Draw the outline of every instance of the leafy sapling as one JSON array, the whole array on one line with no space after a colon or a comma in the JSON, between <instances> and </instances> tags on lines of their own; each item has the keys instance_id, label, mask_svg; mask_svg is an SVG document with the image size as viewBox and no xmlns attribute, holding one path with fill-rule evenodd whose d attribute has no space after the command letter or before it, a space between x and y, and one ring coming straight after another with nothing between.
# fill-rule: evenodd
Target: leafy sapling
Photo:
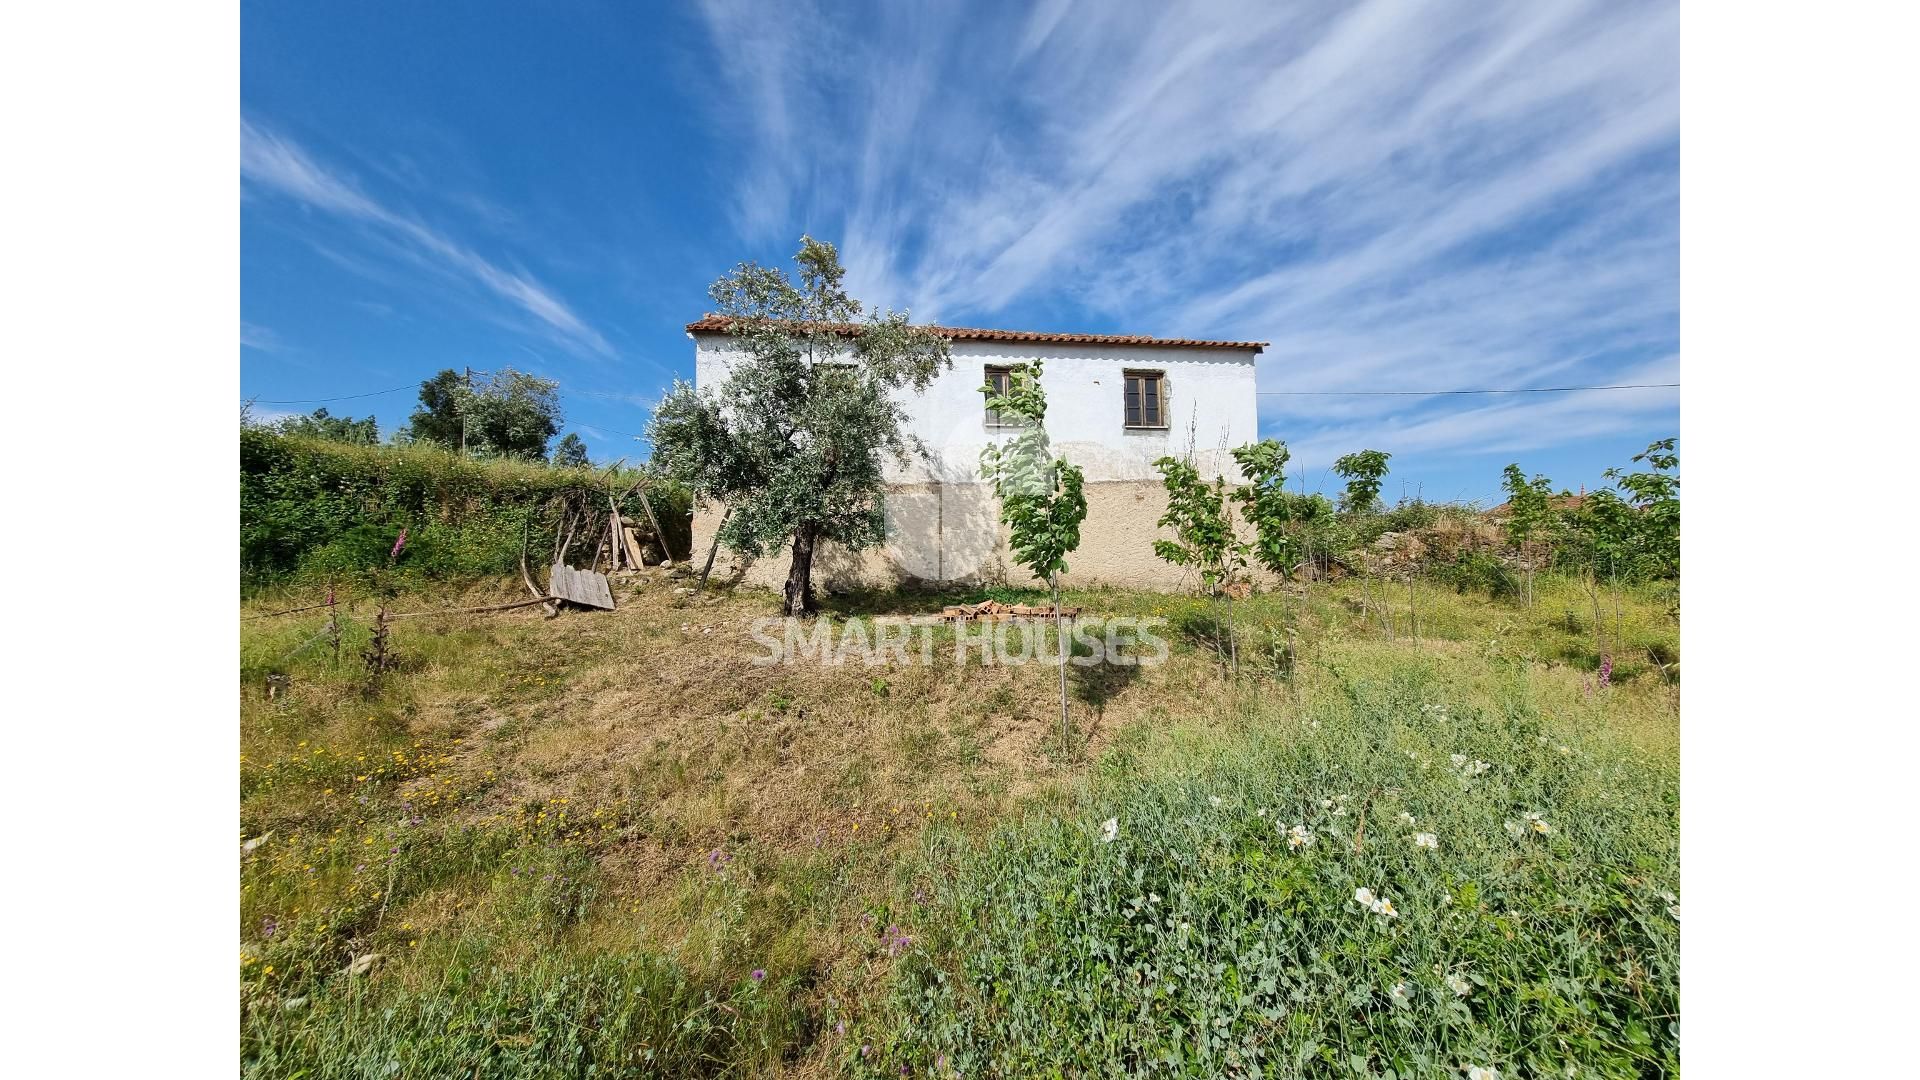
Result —
<instances>
[{"instance_id":1,"label":"leafy sapling","mask_svg":"<svg viewBox=\"0 0 1920 1080\"><path fill-rule=\"evenodd\" d=\"M1016 430L1006 442L987 446L981 454L981 475L992 485L1000 504L1000 520L1009 527L1011 549L1016 562L1050 584L1058 646L1062 750L1068 746L1070 734L1066 671L1069 650L1062 616L1060 576L1068 570L1066 556L1077 549L1087 508L1082 469L1054 455L1045 429L1046 397L1041 382L1042 362L1014 367L1004 394L991 385L981 388L988 398L985 406Z\"/></svg>"},{"instance_id":2,"label":"leafy sapling","mask_svg":"<svg viewBox=\"0 0 1920 1080\"><path fill-rule=\"evenodd\" d=\"M1525 603L1530 609L1534 602L1534 576L1540 562L1551 557L1554 526L1554 513L1550 481L1543 475L1536 475L1529 482L1517 463L1510 463L1503 472L1503 486L1508 495L1508 514L1505 529L1525 572Z\"/></svg>"},{"instance_id":3,"label":"leafy sapling","mask_svg":"<svg viewBox=\"0 0 1920 1080\"><path fill-rule=\"evenodd\" d=\"M1350 517L1372 516L1379 507L1379 492L1384 478L1387 474L1390 453L1368 449L1342 456L1333 463L1333 471L1347 481L1341 497L1341 510ZM1363 608L1368 605L1370 589L1370 569L1363 554L1362 572ZM1387 623L1388 635L1392 634L1390 618Z\"/></svg>"},{"instance_id":4,"label":"leafy sapling","mask_svg":"<svg viewBox=\"0 0 1920 1080\"><path fill-rule=\"evenodd\" d=\"M1230 585L1247 564L1248 545L1235 534L1225 479L1218 477L1210 484L1202 480L1190 461L1167 456L1155 461L1168 493L1168 507L1157 524L1174 529L1174 540L1158 539L1153 544L1156 555L1171 563L1196 569L1206 594L1217 601L1224 595L1228 598L1226 619L1228 642L1226 650L1231 663L1237 666L1237 639L1233 632Z\"/></svg>"}]
</instances>

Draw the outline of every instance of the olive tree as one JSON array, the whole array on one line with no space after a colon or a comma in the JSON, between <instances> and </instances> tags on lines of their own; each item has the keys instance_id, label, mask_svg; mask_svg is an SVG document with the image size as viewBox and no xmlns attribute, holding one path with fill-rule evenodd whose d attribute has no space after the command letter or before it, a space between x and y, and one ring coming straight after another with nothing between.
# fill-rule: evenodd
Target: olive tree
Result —
<instances>
[{"instance_id":1,"label":"olive tree","mask_svg":"<svg viewBox=\"0 0 1920 1080\"><path fill-rule=\"evenodd\" d=\"M901 388L921 392L950 361L947 339L909 324L906 313L868 311L842 287L843 271L834 246L805 236L796 255L797 281L778 268L743 262L708 290L737 354L723 383L702 391L678 382L657 409L647 429L660 470L729 508L716 538L733 550L754 558L781 544L790 545L792 560L784 592L784 614L801 616L818 610L811 574L818 546L827 541L857 552L884 540L884 466L888 457L904 463L923 448L903 429L908 416L891 394Z\"/></svg>"}]
</instances>

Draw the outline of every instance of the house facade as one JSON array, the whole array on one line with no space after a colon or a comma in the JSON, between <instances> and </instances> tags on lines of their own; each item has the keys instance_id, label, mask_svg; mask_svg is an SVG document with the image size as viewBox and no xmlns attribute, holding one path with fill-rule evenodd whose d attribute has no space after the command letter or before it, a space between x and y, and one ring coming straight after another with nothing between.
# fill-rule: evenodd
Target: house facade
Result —
<instances>
[{"instance_id":1,"label":"house facade","mask_svg":"<svg viewBox=\"0 0 1920 1080\"><path fill-rule=\"evenodd\" d=\"M1040 360L1048 402L1047 429L1056 453L1083 469L1088 510L1078 551L1068 557L1070 584L1172 589L1182 585L1182 571L1153 555L1166 496L1153 460L1190 453L1203 475L1239 476L1228 450L1258 440L1255 359L1266 343L934 327L951 341L951 365L923 393L900 392L911 430L926 447L927 457L887 468L887 544L859 554L827 548L815 555L814 582L827 590L911 584L1032 583L1026 571L1012 562L993 493L979 473L980 451L1010 434L986 406L982 386L1003 383L1012 368ZM704 388L725 381L739 353L720 320L708 318L686 326L696 350L696 384ZM714 571L777 588L786 577L787 556L764 558L747 567L730 566L724 549ZM694 516L694 548L703 554L719 522L720 508L708 506Z\"/></svg>"}]
</instances>

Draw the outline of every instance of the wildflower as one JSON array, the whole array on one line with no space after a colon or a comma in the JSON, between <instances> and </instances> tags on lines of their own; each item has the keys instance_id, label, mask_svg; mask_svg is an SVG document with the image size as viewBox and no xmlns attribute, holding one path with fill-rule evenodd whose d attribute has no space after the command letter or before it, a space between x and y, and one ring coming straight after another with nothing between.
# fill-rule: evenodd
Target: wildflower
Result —
<instances>
[{"instance_id":1,"label":"wildflower","mask_svg":"<svg viewBox=\"0 0 1920 1080\"><path fill-rule=\"evenodd\" d=\"M1100 837L1102 842L1110 843L1117 839L1119 832L1117 818L1109 818L1102 824Z\"/></svg>"},{"instance_id":2,"label":"wildflower","mask_svg":"<svg viewBox=\"0 0 1920 1080\"><path fill-rule=\"evenodd\" d=\"M1444 983L1459 997L1468 997L1471 992L1471 985L1466 978L1456 973L1446 975Z\"/></svg>"},{"instance_id":3,"label":"wildflower","mask_svg":"<svg viewBox=\"0 0 1920 1080\"><path fill-rule=\"evenodd\" d=\"M1267 813L1267 809L1263 807L1256 810L1256 816L1264 818Z\"/></svg>"},{"instance_id":4,"label":"wildflower","mask_svg":"<svg viewBox=\"0 0 1920 1080\"><path fill-rule=\"evenodd\" d=\"M1437 849L1437 835L1430 832L1423 832L1416 834L1415 839L1416 846L1429 849Z\"/></svg>"},{"instance_id":5,"label":"wildflower","mask_svg":"<svg viewBox=\"0 0 1920 1080\"><path fill-rule=\"evenodd\" d=\"M1354 900L1374 913L1385 919L1396 918L1399 914L1390 901L1384 897L1378 897L1368 888L1362 887L1357 889L1354 894Z\"/></svg>"},{"instance_id":6,"label":"wildflower","mask_svg":"<svg viewBox=\"0 0 1920 1080\"><path fill-rule=\"evenodd\" d=\"M766 976L765 970L756 968L752 971L751 976L754 982L758 983L764 980Z\"/></svg>"},{"instance_id":7,"label":"wildflower","mask_svg":"<svg viewBox=\"0 0 1920 1080\"><path fill-rule=\"evenodd\" d=\"M1676 921L1680 921L1680 907L1678 903L1669 905L1667 909L1669 913Z\"/></svg>"},{"instance_id":8,"label":"wildflower","mask_svg":"<svg viewBox=\"0 0 1920 1080\"><path fill-rule=\"evenodd\" d=\"M1211 806L1217 808L1222 805L1222 799L1218 795L1209 797L1209 802Z\"/></svg>"},{"instance_id":9,"label":"wildflower","mask_svg":"<svg viewBox=\"0 0 1920 1080\"><path fill-rule=\"evenodd\" d=\"M1516 840L1524 838L1526 830L1519 822L1509 819L1504 823L1504 827L1507 833Z\"/></svg>"},{"instance_id":10,"label":"wildflower","mask_svg":"<svg viewBox=\"0 0 1920 1080\"><path fill-rule=\"evenodd\" d=\"M1310 845L1314 839L1311 834L1303 825L1295 824L1287 832L1289 849L1298 849Z\"/></svg>"},{"instance_id":11,"label":"wildflower","mask_svg":"<svg viewBox=\"0 0 1920 1080\"><path fill-rule=\"evenodd\" d=\"M1449 759L1452 765L1457 769L1461 768L1467 763L1468 759L1466 755L1456 753L1450 755Z\"/></svg>"},{"instance_id":12,"label":"wildflower","mask_svg":"<svg viewBox=\"0 0 1920 1080\"><path fill-rule=\"evenodd\" d=\"M1543 820L1543 815L1539 812L1527 812L1523 816L1527 822L1527 827L1537 834L1544 835L1550 834L1552 830L1549 824Z\"/></svg>"},{"instance_id":13,"label":"wildflower","mask_svg":"<svg viewBox=\"0 0 1920 1080\"><path fill-rule=\"evenodd\" d=\"M1389 993L1390 998L1395 1005L1403 1006L1409 1004L1411 997L1411 989L1408 983L1401 981L1391 987Z\"/></svg>"},{"instance_id":14,"label":"wildflower","mask_svg":"<svg viewBox=\"0 0 1920 1080\"><path fill-rule=\"evenodd\" d=\"M1401 824L1411 826L1416 823L1416 819L1410 812L1402 811L1398 816Z\"/></svg>"},{"instance_id":15,"label":"wildflower","mask_svg":"<svg viewBox=\"0 0 1920 1080\"><path fill-rule=\"evenodd\" d=\"M1498 1070L1491 1066L1472 1066L1467 1069L1468 1080L1500 1080Z\"/></svg>"},{"instance_id":16,"label":"wildflower","mask_svg":"<svg viewBox=\"0 0 1920 1080\"><path fill-rule=\"evenodd\" d=\"M1602 658L1598 675L1598 684L1601 689L1605 689L1610 685L1613 663L1610 655Z\"/></svg>"}]
</instances>

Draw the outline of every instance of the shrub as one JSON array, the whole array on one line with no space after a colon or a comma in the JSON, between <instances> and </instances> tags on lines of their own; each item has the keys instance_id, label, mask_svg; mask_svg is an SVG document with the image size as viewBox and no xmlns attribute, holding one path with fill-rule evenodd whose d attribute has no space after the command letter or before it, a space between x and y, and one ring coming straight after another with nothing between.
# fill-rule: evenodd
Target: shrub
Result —
<instances>
[{"instance_id":1,"label":"shrub","mask_svg":"<svg viewBox=\"0 0 1920 1080\"><path fill-rule=\"evenodd\" d=\"M527 515L554 498L571 494L587 502L606 503L605 487L598 473L505 459L471 460L431 446L358 446L243 427L240 437L240 520L242 585L365 574L386 565L398 531L408 529L408 541L393 569L403 579L455 579L514 573ZM654 482L648 493L675 558L687 558L691 544L690 499L678 485ZM554 515L534 513L534 552L552 551ZM625 490L639 474L628 473L612 478L616 490ZM640 514L636 504L621 511Z\"/></svg>"}]
</instances>

